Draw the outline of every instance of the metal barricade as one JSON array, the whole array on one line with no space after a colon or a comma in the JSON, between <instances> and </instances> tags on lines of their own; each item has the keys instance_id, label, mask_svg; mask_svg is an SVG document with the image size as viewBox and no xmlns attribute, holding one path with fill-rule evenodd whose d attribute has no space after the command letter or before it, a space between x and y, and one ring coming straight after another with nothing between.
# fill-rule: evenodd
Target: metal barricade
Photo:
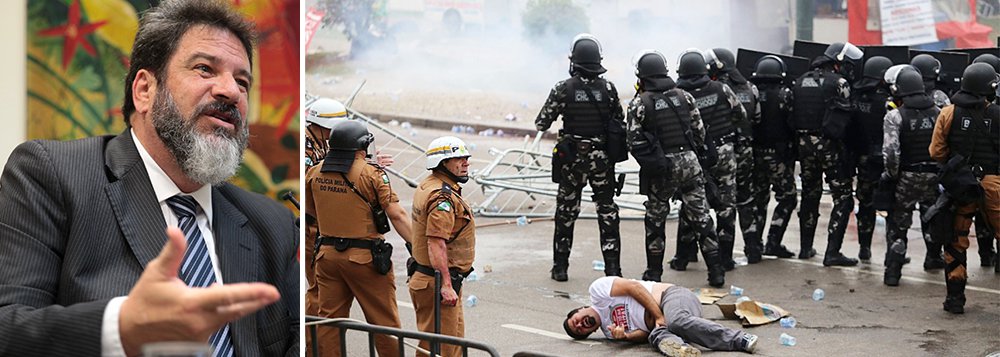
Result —
<instances>
[{"instance_id":1,"label":"metal barricade","mask_svg":"<svg viewBox=\"0 0 1000 357\"><path fill-rule=\"evenodd\" d=\"M329 319L306 315L305 324L312 338L313 357L321 356L318 346L318 339L316 334L318 326L327 326L340 329L340 337L341 341L340 356L348 356L346 334L348 330L356 330L368 333L368 347L372 357L376 356L374 344L374 335L379 334L393 336L398 340L400 356L405 356L405 339L421 340L430 342L460 346L464 356L469 356L469 349L482 351L493 357L500 357L499 352L493 347L484 343L463 338L416 331L411 331L395 328L369 324L348 318L335 318Z\"/></svg>"}]
</instances>

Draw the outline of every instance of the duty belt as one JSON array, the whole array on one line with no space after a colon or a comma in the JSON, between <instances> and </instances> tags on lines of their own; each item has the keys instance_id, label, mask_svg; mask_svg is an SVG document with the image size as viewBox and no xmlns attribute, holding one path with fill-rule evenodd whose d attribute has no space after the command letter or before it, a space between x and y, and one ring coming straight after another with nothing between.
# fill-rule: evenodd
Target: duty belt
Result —
<instances>
[{"instance_id":1,"label":"duty belt","mask_svg":"<svg viewBox=\"0 0 1000 357\"><path fill-rule=\"evenodd\" d=\"M714 137L714 142L717 147L729 143L734 143L737 136L736 133L731 133L721 137L715 138Z\"/></svg>"},{"instance_id":2,"label":"duty belt","mask_svg":"<svg viewBox=\"0 0 1000 357\"><path fill-rule=\"evenodd\" d=\"M936 173L940 171L939 165L935 163L916 163L902 166L900 170L910 172L931 173Z\"/></svg>"},{"instance_id":3,"label":"duty belt","mask_svg":"<svg viewBox=\"0 0 1000 357\"><path fill-rule=\"evenodd\" d=\"M424 274L430 276L434 276L436 271L433 267L428 266L417 263L414 263L415 269L416 271ZM454 272L462 276L463 279L467 277L474 269L470 269L469 271L463 273L458 271L457 268L449 268L449 272Z\"/></svg>"},{"instance_id":4,"label":"duty belt","mask_svg":"<svg viewBox=\"0 0 1000 357\"><path fill-rule=\"evenodd\" d=\"M665 154L669 154L680 153L688 151L692 151L690 147L681 145L683 146L671 147L662 148Z\"/></svg>"},{"instance_id":5,"label":"duty belt","mask_svg":"<svg viewBox=\"0 0 1000 357\"><path fill-rule=\"evenodd\" d=\"M316 245L327 245L334 246L339 251L343 251L349 248L358 248L372 250L376 240L366 239L357 239L334 237L320 237L317 241Z\"/></svg>"}]
</instances>

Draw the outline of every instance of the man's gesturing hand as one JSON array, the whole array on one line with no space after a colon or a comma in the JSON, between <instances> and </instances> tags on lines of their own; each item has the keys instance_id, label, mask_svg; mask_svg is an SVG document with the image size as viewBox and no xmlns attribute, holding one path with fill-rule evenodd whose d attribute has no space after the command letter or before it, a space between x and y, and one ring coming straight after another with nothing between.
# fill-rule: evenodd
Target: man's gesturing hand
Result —
<instances>
[{"instance_id":1,"label":"man's gesturing hand","mask_svg":"<svg viewBox=\"0 0 1000 357\"><path fill-rule=\"evenodd\" d=\"M171 227L166 230L168 240L158 256L150 262L122 305L119 317L119 330L122 344L127 355L132 356L141 354L141 348L145 343L164 341L186 341L207 342L210 336L227 323L254 312L278 300L280 295L275 287L264 283L240 283L221 285L216 284L206 288L193 288L186 285L177 275L186 247L185 237L177 227Z\"/></svg>"}]
</instances>

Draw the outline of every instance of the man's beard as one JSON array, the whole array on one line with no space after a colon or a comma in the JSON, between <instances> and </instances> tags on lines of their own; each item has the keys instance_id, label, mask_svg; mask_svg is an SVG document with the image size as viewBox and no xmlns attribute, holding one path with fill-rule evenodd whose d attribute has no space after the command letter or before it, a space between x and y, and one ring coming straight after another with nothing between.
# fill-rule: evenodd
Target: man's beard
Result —
<instances>
[{"instance_id":1,"label":"man's beard","mask_svg":"<svg viewBox=\"0 0 1000 357\"><path fill-rule=\"evenodd\" d=\"M242 160L242 155L248 143L248 126L235 105L215 101L197 106L193 111L190 118L183 118L168 90L164 88L156 94L151 112L152 122L157 133L184 173L190 180L203 185L207 184L214 185L222 183L235 174ZM216 110L237 119L233 124L236 128L231 131L224 127L216 127L211 133L201 133L198 127L199 116L207 110Z\"/></svg>"}]
</instances>

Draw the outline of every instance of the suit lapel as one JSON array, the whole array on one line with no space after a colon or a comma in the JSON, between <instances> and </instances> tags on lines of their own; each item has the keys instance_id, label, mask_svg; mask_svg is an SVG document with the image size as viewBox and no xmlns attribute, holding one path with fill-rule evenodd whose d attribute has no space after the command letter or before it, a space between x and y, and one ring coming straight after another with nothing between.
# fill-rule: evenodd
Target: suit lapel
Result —
<instances>
[{"instance_id":1,"label":"suit lapel","mask_svg":"<svg viewBox=\"0 0 1000 357\"><path fill-rule=\"evenodd\" d=\"M122 233L141 266L145 268L149 261L156 257L166 240L165 231L166 227L161 210L155 196L149 178L130 133L127 128L126 131L109 141L105 154L106 168L114 179L104 188Z\"/></svg>"},{"instance_id":2,"label":"suit lapel","mask_svg":"<svg viewBox=\"0 0 1000 357\"><path fill-rule=\"evenodd\" d=\"M218 188L213 187L212 194L213 216L213 229L216 253L219 259L224 283L250 282L260 280L255 276L259 247L257 238L252 230L247 227L248 218L234 206ZM257 325L256 314L251 314L229 324L233 335L234 346L239 355L248 356L258 355L257 350L248 350L242 347L255 346Z\"/></svg>"}]
</instances>

